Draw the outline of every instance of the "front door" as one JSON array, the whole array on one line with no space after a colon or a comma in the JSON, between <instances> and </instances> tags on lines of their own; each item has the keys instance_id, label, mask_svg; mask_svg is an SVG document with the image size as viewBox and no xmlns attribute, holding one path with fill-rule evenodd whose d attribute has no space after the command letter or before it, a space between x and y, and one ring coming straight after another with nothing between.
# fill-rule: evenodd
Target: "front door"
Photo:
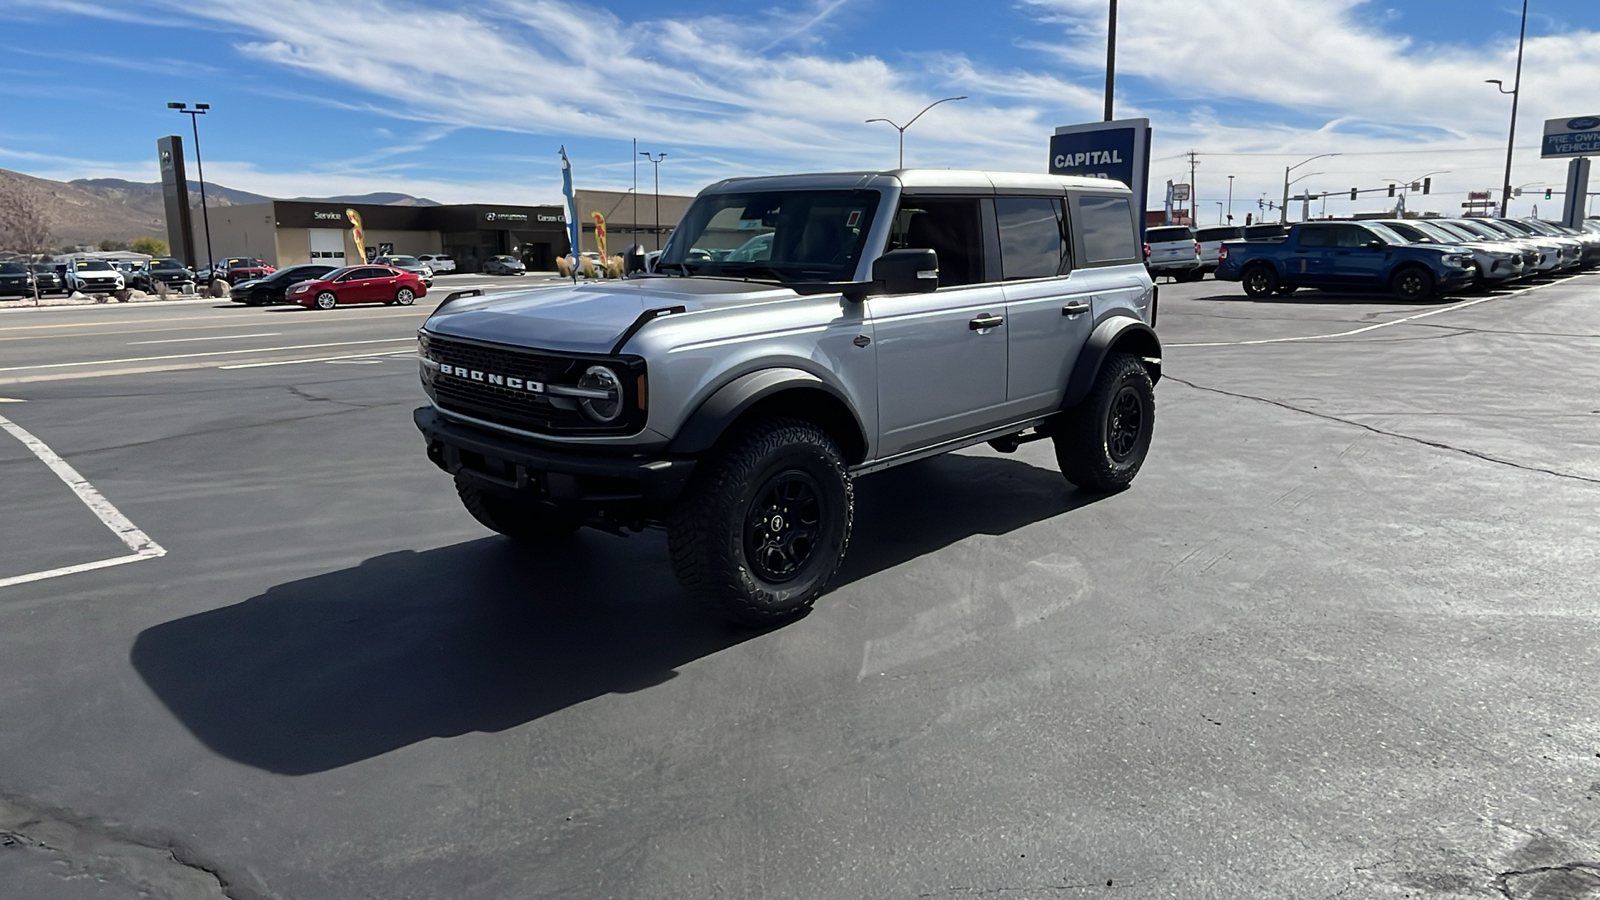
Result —
<instances>
[{"instance_id":1,"label":"front door","mask_svg":"<svg viewBox=\"0 0 1600 900\"><path fill-rule=\"evenodd\" d=\"M1379 239L1376 234L1359 225L1347 224L1337 226L1330 268L1331 282L1336 284L1369 286L1378 284L1390 254L1389 246L1373 247L1368 245Z\"/></svg>"}]
</instances>

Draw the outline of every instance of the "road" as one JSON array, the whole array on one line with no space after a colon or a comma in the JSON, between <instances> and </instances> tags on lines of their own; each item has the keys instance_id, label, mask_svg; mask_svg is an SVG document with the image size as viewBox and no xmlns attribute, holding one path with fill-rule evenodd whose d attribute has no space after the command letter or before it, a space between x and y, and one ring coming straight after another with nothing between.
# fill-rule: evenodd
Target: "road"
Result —
<instances>
[{"instance_id":1,"label":"road","mask_svg":"<svg viewBox=\"0 0 1600 900\"><path fill-rule=\"evenodd\" d=\"M0 896L38 898L967 897L1592 897L1600 887L1600 683L1595 572L1600 569L1600 275L1425 306L1314 292L1257 303L1216 282L1163 286L1159 330L1168 348L1153 452L1132 490L1099 499L1069 489L1044 443L1004 456L982 448L863 478L847 569L807 619L757 633L709 620L681 602L659 533L623 538L588 532L548 549L524 550L477 527L424 455L409 413L421 400L409 342L427 310L380 307L327 312L169 304L0 312L0 414L81 476L76 488L13 434L0 434L0 581L67 570L0 589ZM162 553L111 526L88 489Z\"/></svg>"}]
</instances>

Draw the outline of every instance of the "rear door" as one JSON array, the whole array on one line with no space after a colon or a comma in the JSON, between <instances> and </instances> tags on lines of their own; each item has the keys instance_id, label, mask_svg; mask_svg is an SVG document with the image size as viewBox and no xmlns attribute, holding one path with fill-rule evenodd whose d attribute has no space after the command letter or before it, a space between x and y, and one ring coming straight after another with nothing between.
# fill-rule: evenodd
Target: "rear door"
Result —
<instances>
[{"instance_id":1,"label":"rear door","mask_svg":"<svg viewBox=\"0 0 1600 900\"><path fill-rule=\"evenodd\" d=\"M989 270L998 271L998 260L985 244L984 216L989 208L980 198L905 196L897 213L888 249L927 248L939 253L940 287L933 293L875 296L866 301L879 368L879 457L883 458L925 448L999 424L1004 417L1007 394L1007 339L1005 294Z\"/></svg>"},{"instance_id":2,"label":"rear door","mask_svg":"<svg viewBox=\"0 0 1600 900\"><path fill-rule=\"evenodd\" d=\"M1008 411L1014 419L1054 411L1058 405L1067 380L1092 327L1093 294L1098 283L1095 270L1074 271L1065 197L1001 197L994 199L1006 310L1009 371L1007 391Z\"/></svg>"},{"instance_id":3,"label":"rear door","mask_svg":"<svg viewBox=\"0 0 1600 900\"><path fill-rule=\"evenodd\" d=\"M1283 260L1285 276L1291 283L1299 285L1331 285L1332 259L1336 229L1340 226L1329 224L1307 224L1297 226L1292 239L1293 247Z\"/></svg>"}]
</instances>

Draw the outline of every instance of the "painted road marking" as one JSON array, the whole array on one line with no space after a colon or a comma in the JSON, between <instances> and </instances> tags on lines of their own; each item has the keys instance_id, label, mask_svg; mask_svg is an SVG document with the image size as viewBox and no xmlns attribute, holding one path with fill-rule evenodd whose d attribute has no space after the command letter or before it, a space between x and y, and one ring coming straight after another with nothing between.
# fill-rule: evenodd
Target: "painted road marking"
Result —
<instances>
[{"instance_id":1,"label":"painted road marking","mask_svg":"<svg viewBox=\"0 0 1600 900\"><path fill-rule=\"evenodd\" d=\"M26 400L16 398L12 398L0 397L0 403L19 403L26 402Z\"/></svg>"},{"instance_id":2,"label":"painted road marking","mask_svg":"<svg viewBox=\"0 0 1600 900\"><path fill-rule=\"evenodd\" d=\"M1444 313L1451 312L1491 301L1506 299L1543 288L1561 284L1581 276L1569 276L1559 280L1523 288L1508 293L1462 301L1439 308L1394 320L1375 324L1342 332L1305 336L1237 341L1181 343L1168 343L1165 347L1212 347L1245 346L1312 341L1348 337Z\"/></svg>"},{"instance_id":3,"label":"painted road marking","mask_svg":"<svg viewBox=\"0 0 1600 900\"><path fill-rule=\"evenodd\" d=\"M403 351L392 351L288 360L226 365L218 366L221 370L236 370L320 362L330 362L357 360L369 360L375 362L387 357L394 357L415 356L414 351L408 349Z\"/></svg>"},{"instance_id":4,"label":"painted road marking","mask_svg":"<svg viewBox=\"0 0 1600 900\"><path fill-rule=\"evenodd\" d=\"M139 529L118 510L90 483L57 454L32 434L5 417L0 417L0 428L14 436L59 477L74 493L132 552L128 555L0 579L0 588L165 556L168 551Z\"/></svg>"},{"instance_id":5,"label":"painted road marking","mask_svg":"<svg viewBox=\"0 0 1600 900\"><path fill-rule=\"evenodd\" d=\"M18 372L100 365L109 365L222 356L255 353L275 352L384 343L415 342L415 336L397 338L342 341L263 348L255 348L131 358L80 361L8 367L0 367L0 372Z\"/></svg>"},{"instance_id":6,"label":"painted road marking","mask_svg":"<svg viewBox=\"0 0 1600 900\"><path fill-rule=\"evenodd\" d=\"M278 336L282 333L261 333L219 336L213 336L178 338L132 342L128 342L129 346L176 343L183 342L229 340Z\"/></svg>"}]
</instances>

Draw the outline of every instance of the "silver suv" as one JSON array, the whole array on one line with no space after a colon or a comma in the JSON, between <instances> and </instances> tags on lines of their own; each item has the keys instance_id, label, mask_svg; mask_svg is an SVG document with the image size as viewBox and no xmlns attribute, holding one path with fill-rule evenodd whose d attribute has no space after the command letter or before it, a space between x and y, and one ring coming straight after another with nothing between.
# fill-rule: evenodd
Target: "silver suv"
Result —
<instances>
[{"instance_id":1,"label":"silver suv","mask_svg":"<svg viewBox=\"0 0 1600 900\"><path fill-rule=\"evenodd\" d=\"M1153 276L1166 275L1182 282L1201 279L1204 274L1201 257L1201 249L1194 230L1186 226L1162 226L1147 229L1145 239L1145 254L1147 267Z\"/></svg>"},{"instance_id":2,"label":"silver suv","mask_svg":"<svg viewBox=\"0 0 1600 900\"><path fill-rule=\"evenodd\" d=\"M420 330L421 378L431 403L414 412L431 460L451 474L464 507L488 528L525 541L550 541L584 524L616 533L665 526L674 568L687 592L739 623L768 624L802 613L814 603L843 559L853 522L853 478L985 441L1005 453L1030 440L1051 439L1064 477L1083 490L1108 493L1130 485L1151 443L1162 349L1154 331L1157 293L1142 263L1133 198L1123 185L1104 180L975 171L907 170L727 180L705 189L689 208L650 274L535 293L447 298Z\"/></svg>"}]
</instances>

